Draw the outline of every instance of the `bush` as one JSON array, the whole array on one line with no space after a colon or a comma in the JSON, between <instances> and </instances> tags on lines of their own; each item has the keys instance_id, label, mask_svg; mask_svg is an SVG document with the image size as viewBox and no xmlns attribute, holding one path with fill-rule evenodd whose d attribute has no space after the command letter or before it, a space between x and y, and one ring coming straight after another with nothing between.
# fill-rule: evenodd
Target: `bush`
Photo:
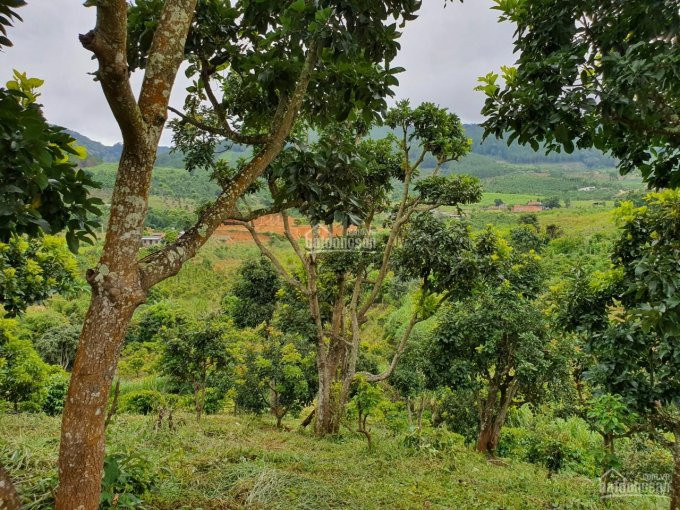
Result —
<instances>
[{"instance_id":1,"label":"bush","mask_svg":"<svg viewBox=\"0 0 680 510\"><path fill-rule=\"evenodd\" d=\"M141 390L128 393L120 397L119 406L120 411L124 413L147 415L155 411L161 406L165 404L166 400L163 394L154 390Z\"/></svg>"},{"instance_id":2,"label":"bush","mask_svg":"<svg viewBox=\"0 0 680 510\"><path fill-rule=\"evenodd\" d=\"M225 403L225 396L224 392L218 390L217 388L210 387L206 388L205 397L205 403L203 411L206 414L216 414L220 412L224 407Z\"/></svg>"},{"instance_id":3,"label":"bush","mask_svg":"<svg viewBox=\"0 0 680 510\"><path fill-rule=\"evenodd\" d=\"M31 342L27 340L20 340L13 336L14 322L5 320L0 326L0 397L12 403L14 407L18 412L20 403L33 402L39 402L48 373L47 366L35 350ZM29 406L29 411L39 410L39 406Z\"/></svg>"},{"instance_id":4,"label":"bush","mask_svg":"<svg viewBox=\"0 0 680 510\"><path fill-rule=\"evenodd\" d=\"M62 413L70 379L68 374L62 370L49 376L47 382L45 390L45 396L42 403L42 411L51 416L59 415Z\"/></svg>"},{"instance_id":5,"label":"bush","mask_svg":"<svg viewBox=\"0 0 680 510\"><path fill-rule=\"evenodd\" d=\"M509 418L508 425L503 430L498 449L498 455L542 465L551 472L568 471L592 477L600 475L600 464L598 460L603 458L602 438L590 431L586 422L580 418L572 417L567 419L557 418L550 414L532 415L526 407Z\"/></svg>"}]
</instances>

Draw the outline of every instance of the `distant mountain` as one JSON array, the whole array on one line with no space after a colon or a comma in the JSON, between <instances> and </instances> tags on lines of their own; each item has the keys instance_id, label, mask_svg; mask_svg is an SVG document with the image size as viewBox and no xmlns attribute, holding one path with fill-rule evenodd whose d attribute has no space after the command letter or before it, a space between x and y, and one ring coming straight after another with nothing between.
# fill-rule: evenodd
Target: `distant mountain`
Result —
<instances>
[{"instance_id":1,"label":"distant mountain","mask_svg":"<svg viewBox=\"0 0 680 510\"><path fill-rule=\"evenodd\" d=\"M473 141L472 154L485 157L487 164L502 163L537 165L550 164L577 164L590 169L601 168L613 168L617 161L597 150L575 150L572 154L560 153L553 153L546 155L544 151L534 152L529 146L521 146L515 142L508 146L505 140L498 140L493 137L488 138L482 142L483 128L477 124L464 124L466 133ZM100 163L118 162L122 151L122 144L107 146L75 131L67 130L88 152L88 159L84 166L93 166ZM173 168L184 168L184 161L181 154L172 152L171 147L161 146L158 150L157 166ZM372 136L378 138L384 137L390 130L386 127L378 127L371 132ZM228 151L221 150L220 152L232 152L241 155L246 148L238 146L234 146ZM432 168L436 165L434 159L429 158L424 161L423 168ZM475 157L475 166L481 166L482 160Z\"/></svg>"},{"instance_id":2,"label":"distant mountain","mask_svg":"<svg viewBox=\"0 0 680 510\"><path fill-rule=\"evenodd\" d=\"M78 132L66 129L66 132L72 136L77 141L78 145L85 147L88 153L88 157L84 166L93 166L102 163L113 163L119 161L122 151L122 144L120 143L110 146L105 145L86 136ZM158 147L157 166L176 168L184 168L183 158L180 154L172 153L172 148L165 146Z\"/></svg>"},{"instance_id":3,"label":"distant mountain","mask_svg":"<svg viewBox=\"0 0 680 510\"><path fill-rule=\"evenodd\" d=\"M514 141L509 147L505 139L500 140L491 136L482 142L483 134L483 128L477 124L465 124L464 127L468 136L473 140L472 152L510 163L527 164L574 163L579 163L589 168L603 168L616 166L616 161L612 158L595 149L581 150L576 150L571 154L563 153L551 153L546 155L544 149L536 152L529 146L522 146Z\"/></svg>"},{"instance_id":4,"label":"distant mountain","mask_svg":"<svg viewBox=\"0 0 680 510\"><path fill-rule=\"evenodd\" d=\"M464 124L467 136L473 140L472 153L482 156L486 156L496 161L517 164L530 164L535 165L560 163L567 164L580 164L588 168L610 168L616 166L616 161L610 157L597 150L575 150L572 154L560 153L552 153L547 156L543 150L536 152L529 146L522 146L515 142L508 146L505 140L499 140L493 137L489 137L482 142L483 128L477 124ZM386 127L378 127L371 132L372 136L378 138L386 136L390 129ZM424 161L424 168L436 166L434 159Z\"/></svg>"}]
</instances>

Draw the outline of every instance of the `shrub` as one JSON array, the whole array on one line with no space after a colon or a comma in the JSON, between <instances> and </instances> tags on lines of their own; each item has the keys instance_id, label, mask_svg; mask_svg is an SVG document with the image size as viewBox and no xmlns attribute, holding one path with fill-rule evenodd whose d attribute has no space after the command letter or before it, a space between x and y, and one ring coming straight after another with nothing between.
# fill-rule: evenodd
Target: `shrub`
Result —
<instances>
[{"instance_id":1,"label":"shrub","mask_svg":"<svg viewBox=\"0 0 680 510\"><path fill-rule=\"evenodd\" d=\"M20 340L14 336L15 325L13 321L0 319L0 371L0 397L12 403L15 409L19 411L19 404L28 401L37 401L40 397L40 393L43 389L47 374L47 366L35 350L31 342L27 340Z\"/></svg>"},{"instance_id":2,"label":"shrub","mask_svg":"<svg viewBox=\"0 0 680 510\"><path fill-rule=\"evenodd\" d=\"M433 455L437 455L464 447L465 443L465 437L457 433L448 431L447 429L440 427L433 429L425 429L420 432L414 430L405 436L404 443L406 447Z\"/></svg>"},{"instance_id":3,"label":"shrub","mask_svg":"<svg viewBox=\"0 0 680 510\"><path fill-rule=\"evenodd\" d=\"M166 401L163 394L154 390L140 390L128 393L120 397L119 408L121 412L133 414L141 414L146 415L155 411L158 407L163 405Z\"/></svg>"},{"instance_id":4,"label":"shrub","mask_svg":"<svg viewBox=\"0 0 680 510\"><path fill-rule=\"evenodd\" d=\"M59 415L62 413L66 396L68 391L69 379L69 375L65 372L61 370L49 376L47 382L45 390L45 396L42 403L42 411L51 416Z\"/></svg>"},{"instance_id":5,"label":"shrub","mask_svg":"<svg viewBox=\"0 0 680 510\"><path fill-rule=\"evenodd\" d=\"M503 429L497 454L541 465L551 472L568 471L592 477L601 474L598 460L604 456L600 437L590 431L586 422L579 418L573 417L566 419L556 418L550 414L532 415L526 408L509 419L510 426Z\"/></svg>"},{"instance_id":6,"label":"shrub","mask_svg":"<svg viewBox=\"0 0 680 510\"><path fill-rule=\"evenodd\" d=\"M218 413L224 408L225 402L225 396L224 392L218 390L217 388L210 387L206 388L204 408L203 409L204 413L209 415Z\"/></svg>"}]
</instances>

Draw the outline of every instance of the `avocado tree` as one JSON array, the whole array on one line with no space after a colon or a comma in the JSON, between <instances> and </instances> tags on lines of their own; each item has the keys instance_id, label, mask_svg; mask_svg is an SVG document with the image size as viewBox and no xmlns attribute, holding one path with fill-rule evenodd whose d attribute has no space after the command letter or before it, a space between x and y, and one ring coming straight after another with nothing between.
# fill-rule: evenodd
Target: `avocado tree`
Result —
<instances>
[{"instance_id":1,"label":"avocado tree","mask_svg":"<svg viewBox=\"0 0 680 510\"><path fill-rule=\"evenodd\" d=\"M231 357L227 349L229 336L232 331L229 324L217 318L209 318L199 324L190 324L185 327L173 331L174 335L167 340L161 363L163 373L180 384L187 384L191 386L194 397L194 405L197 421L201 419L205 406L207 388L209 383L213 379L231 363Z\"/></svg>"},{"instance_id":2,"label":"avocado tree","mask_svg":"<svg viewBox=\"0 0 680 510\"><path fill-rule=\"evenodd\" d=\"M90 196L91 190L100 186L72 161L77 158L86 156L84 149L77 147L74 139L60 127L49 124L43 116L42 107L37 101L42 80L28 77L24 74L14 70L14 78L7 83L6 88L0 88L0 191L0 242L8 242L12 236L25 234L33 237L46 233L57 233L65 230L69 247L75 252L82 241L92 243L99 220L101 199ZM5 13L0 3L0 17Z\"/></svg>"},{"instance_id":3,"label":"avocado tree","mask_svg":"<svg viewBox=\"0 0 680 510\"><path fill-rule=\"evenodd\" d=\"M246 261L239 268L239 278L231 290L229 297L234 296L237 300L230 304L230 314L234 321L235 326L241 328L253 328L263 323L269 323L272 318L276 304L276 295L281 285L278 274L268 259L262 257L257 260Z\"/></svg>"},{"instance_id":4,"label":"avocado tree","mask_svg":"<svg viewBox=\"0 0 680 510\"><path fill-rule=\"evenodd\" d=\"M520 394L526 397L545 393L546 387L565 373L565 350L559 341L550 339L543 314L534 301L541 284L539 263L536 255L515 250L491 231L485 231L479 242L492 251L488 262L496 266L495 271L489 271L486 279L471 296L451 304L445 308L433 333L427 355L429 363L428 378L431 386L447 386L461 390L475 391L479 396L478 402L479 422L476 450L494 455L509 409Z\"/></svg>"},{"instance_id":5,"label":"avocado tree","mask_svg":"<svg viewBox=\"0 0 680 510\"><path fill-rule=\"evenodd\" d=\"M236 203L281 152L301 110L314 124L350 116L371 119L386 106L385 99L397 83L398 68L389 67L399 48L399 22L414 19L420 0L322 1L296 0L233 1L193 0L100 0L85 2L97 10L97 26L79 39L98 61L96 77L122 133L123 147L113 190L107 233L99 263L86 274L93 293L72 373L67 402L63 413L59 463L60 484L56 497L56 509L81 508L92 510L98 508L104 447L105 410L120 347L134 310L143 302L152 286L176 274L226 219L254 217L257 213L241 213ZM235 168L218 167L212 174L223 188L215 201L203 208L197 222L174 242L140 260L140 240L148 207L148 195L159 140L167 119L169 98L179 67L185 61L188 75L193 78L183 112L178 111L183 127L194 129L194 140L243 144L252 148L249 158ZM130 76L137 69L144 72L139 96L134 95Z\"/></svg>"},{"instance_id":6,"label":"avocado tree","mask_svg":"<svg viewBox=\"0 0 680 510\"><path fill-rule=\"evenodd\" d=\"M292 235L287 211L282 212L285 235L300 263L301 272L290 272L265 245L252 224L243 222L263 254L269 258L284 280L307 301L315 331L319 385L315 413L316 434L337 433L355 376L360 375L368 382L378 382L391 376L415 326L431 315L424 304L436 294L444 301L451 296L436 281L450 281L458 272L457 265L465 265L468 231L464 228L448 230L427 213L443 205L457 206L478 201L482 195L478 182L467 176L442 177L437 174L443 165L466 154L470 146L457 116L430 103L413 108L404 100L388 113L385 121L400 134L381 140L362 139L365 126L335 125L325 130L317 142L290 147L272 168L269 184L276 201L289 201L312 223L313 227L306 252ZM432 228L426 244L415 240L401 248L402 258L411 270L410 277L422 282L419 301L398 341L390 364L380 373L357 373L356 369L362 337L362 330L391 269L396 244L416 216L422 226L407 229L411 236L419 236L426 225ZM429 153L438 161L434 173L415 182L422 162ZM379 215L388 213L382 236L373 231ZM391 203L394 181L401 183L397 203ZM324 242L319 233L319 225L325 225L330 238ZM439 266L427 268L437 253ZM288 176L289 188L282 187L283 176ZM335 232L334 220L340 224L340 232ZM411 150L416 150L415 160L411 159ZM358 227L356 231L348 230L351 225Z\"/></svg>"},{"instance_id":7,"label":"avocado tree","mask_svg":"<svg viewBox=\"0 0 680 510\"><path fill-rule=\"evenodd\" d=\"M269 325L257 329L254 335L245 335L235 338L235 342L230 345L230 351L235 360L235 382L237 390L237 404L240 395L247 394L243 402L251 402L250 410L258 411L264 407L275 417L277 428L281 428L283 418L290 412L297 412L313 398L313 386L308 376L314 369L314 350L305 339L284 334Z\"/></svg>"},{"instance_id":8,"label":"avocado tree","mask_svg":"<svg viewBox=\"0 0 680 510\"><path fill-rule=\"evenodd\" d=\"M680 403L680 353L677 348L680 335L680 298L677 291L680 285L680 192L669 191L647 195L645 207L635 208L632 203L625 203L619 213L623 229L614 250L613 261L621 276L621 290L617 296L624 308L619 317L604 333L593 338L589 345L597 360L597 364L592 370L592 377L611 393L621 395L627 404L657 430L672 433L675 442L668 442L659 437L673 452L674 468L671 491L671 509L680 508Z\"/></svg>"},{"instance_id":9,"label":"avocado tree","mask_svg":"<svg viewBox=\"0 0 680 510\"><path fill-rule=\"evenodd\" d=\"M483 124L486 135L509 135L508 142L516 140L521 144L530 144L536 151L543 145L547 150L572 152L576 148L597 148L617 158L620 172L626 174L638 169L652 188L680 186L680 98L677 73L680 62L678 30L680 11L675 0L631 0L624 2L613 0L495 0L495 8L501 12L500 20L516 24L514 47L518 58L514 67L503 68L502 85L497 74L491 73L481 79L480 89L488 96L482 113L488 118Z\"/></svg>"},{"instance_id":10,"label":"avocado tree","mask_svg":"<svg viewBox=\"0 0 680 510\"><path fill-rule=\"evenodd\" d=\"M5 243L0 241L0 302L7 316L15 316L23 312L29 305L42 302L50 296L57 293L68 293L76 288L77 263L74 257L68 250L62 237L47 236L31 239L24 236L13 236Z\"/></svg>"}]
</instances>

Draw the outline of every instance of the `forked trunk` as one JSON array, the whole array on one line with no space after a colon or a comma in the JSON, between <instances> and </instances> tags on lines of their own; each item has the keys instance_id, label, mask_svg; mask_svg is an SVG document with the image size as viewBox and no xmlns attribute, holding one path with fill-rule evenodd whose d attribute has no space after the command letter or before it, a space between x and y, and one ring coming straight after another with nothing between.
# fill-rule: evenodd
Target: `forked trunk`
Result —
<instances>
[{"instance_id":1,"label":"forked trunk","mask_svg":"<svg viewBox=\"0 0 680 510\"><path fill-rule=\"evenodd\" d=\"M480 412L480 429L478 439L476 445L476 450L489 455L494 455L498 447L501 431L507 417L507 414L515 394L517 385L516 380L506 384L502 385L500 389L496 386L492 386Z\"/></svg>"},{"instance_id":2,"label":"forked trunk","mask_svg":"<svg viewBox=\"0 0 680 510\"><path fill-rule=\"evenodd\" d=\"M132 154L125 150L121 159L112 201L108 230L102 256L97 267L88 271L87 279L92 289L91 302L83 325L62 418L59 469L60 482L56 496L56 510L69 510L76 509L93 510L98 509L104 453L105 424L108 408L108 398L125 333L134 311L147 297L142 286L136 260L146 212L146 200L150 179L150 172L155 160L155 149Z\"/></svg>"}]
</instances>

